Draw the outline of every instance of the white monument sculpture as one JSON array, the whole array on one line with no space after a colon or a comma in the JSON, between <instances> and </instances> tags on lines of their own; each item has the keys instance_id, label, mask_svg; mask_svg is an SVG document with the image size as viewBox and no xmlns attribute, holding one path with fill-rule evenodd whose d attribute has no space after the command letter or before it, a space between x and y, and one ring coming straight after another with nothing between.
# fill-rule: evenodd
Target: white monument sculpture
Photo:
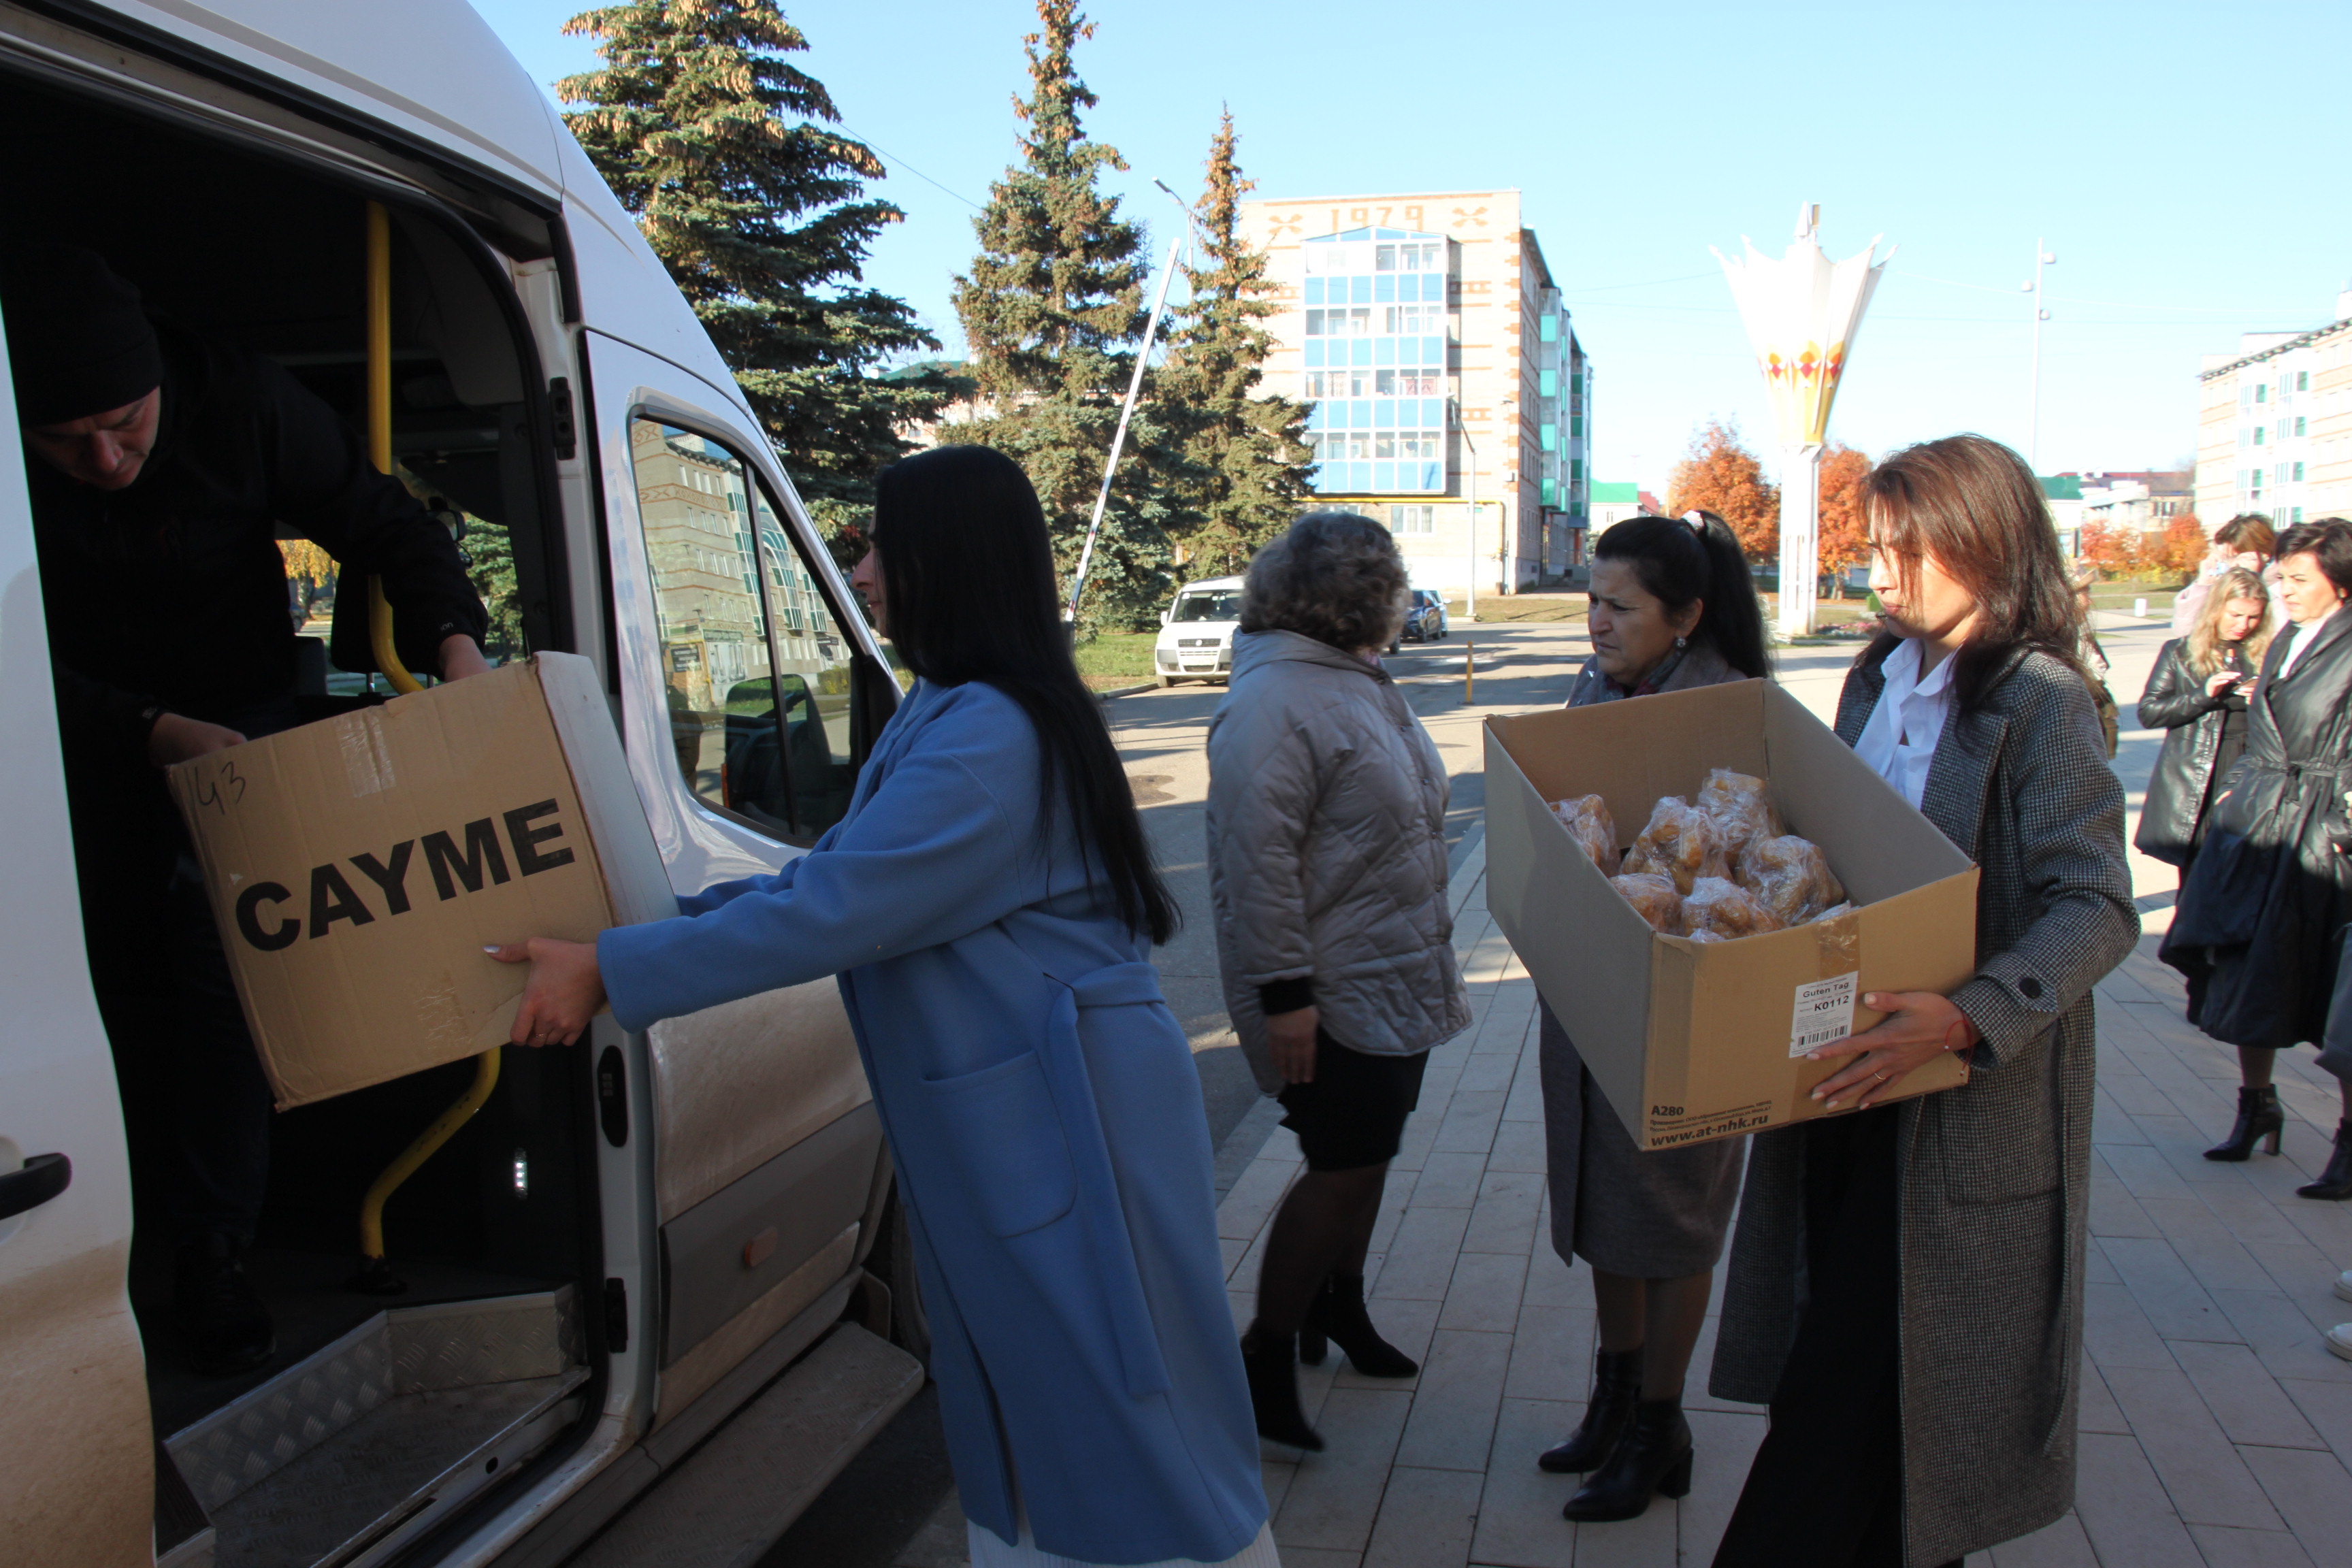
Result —
<instances>
[{"instance_id":1,"label":"white monument sculpture","mask_svg":"<svg viewBox=\"0 0 2352 1568\"><path fill-rule=\"evenodd\" d=\"M1810 633L1818 595L1818 463L1833 400L1864 310L1893 252L1874 261L1877 236L1862 254L1833 263L1827 258L1817 238L1819 205L1801 206L1794 241L1782 258L1767 258L1744 236L1745 257L1736 261L1709 247L1723 267L1763 373L1783 455L1780 491L1779 628L1784 637Z\"/></svg>"}]
</instances>

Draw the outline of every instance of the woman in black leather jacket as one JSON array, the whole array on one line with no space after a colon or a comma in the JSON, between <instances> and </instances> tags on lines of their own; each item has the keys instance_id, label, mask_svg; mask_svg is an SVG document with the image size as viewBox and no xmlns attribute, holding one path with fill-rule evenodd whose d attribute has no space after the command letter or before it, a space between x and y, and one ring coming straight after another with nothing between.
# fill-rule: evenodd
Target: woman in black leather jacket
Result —
<instances>
[{"instance_id":1,"label":"woman in black leather jacket","mask_svg":"<svg viewBox=\"0 0 2352 1568\"><path fill-rule=\"evenodd\" d=\"M2189 979L2190 1019L2212 1037L2239 1047L2242 1082L2237 1122L2229 1140L2207 1152L2209 1159L2245 1160L2261 1139L2276 1153L2284 1120L2271 1077L2276 1047L2326 1039L2347 919L2352 919L2352 823L2347 821L2346 793L2352 773L2352 522L2333 517L2291 528L2279 539L2280 594L2293 625L2274 639L2250 701L2247 750L2214 805L2208 832L2187 879L2160 955ZM2324 1049L2319 1063L2341 1079L2345 1104L2330 1162L2319 1178L2297 1190L2303 1197L2352 1199L2352 1058Z\"/></svg>"},{"instance_id":2,"label":"woman in black leather jacket","mask_svg":"<svg viewBox=\"0 0 2352 1568\"><path fill-rule=\"evenodd\" d=\"M2189 636L2168 642L2161 647L2137 711L2142 727L2167 731L2162 752L2149 780L2134 846L2149 857L2187 869L2204 837L2210 807L2227 788L2226 780L2246 746L2248 692L2268 648L2269 591L2255 573L2232 566L2216 576Z\"/></svg>"}]
</instances>

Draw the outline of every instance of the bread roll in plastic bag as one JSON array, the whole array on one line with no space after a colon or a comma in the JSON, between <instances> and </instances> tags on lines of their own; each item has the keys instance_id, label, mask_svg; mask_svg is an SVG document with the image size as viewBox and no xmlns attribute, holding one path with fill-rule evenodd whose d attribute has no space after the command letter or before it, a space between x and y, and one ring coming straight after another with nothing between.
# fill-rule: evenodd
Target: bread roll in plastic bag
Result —
<instances>
[{"instance_id":1,"label":"bread roll in plastic bag","mask_svg":"<svg viewBox=\"0 0 2352 1568\"><path fill-rule=\"evenodd\" d=\"M1635 854L1640 856L1638 871L1671 877L1679 893L1687 894L1696 879L1701 877L1730 878L1731 872L1710 816L1676 795L1660 799L1629 854L1623 868L1628 874L1637 871Z\"/></svg>"},{"instance_id":2,"label":"bread roll in plastic bag","mask_svg":"<svg viewBox=\"0 0 2352 1568\"><path fill-rule=\"evenodd\" d=\"M1721 768L1710 770L1695 803L1715 824L1718 839L1727 856L1734 859L1751 840L1777 836L1781 830L1763 779Z\"/></svg>"},{"instance_id":3,"label":"bread roll in plastic bag","mask_svg":"<svg viewBox=\"0 0 2352 1568\"><path fill-rule=\"evenodd\" d=\"M1656 931L1672 935L1684 934L1681 913L1683 900L1670 878L1654 874L1619 875L1611 879L1612 884Z\"/></svg>"},{"instance_id":4,"label":"bread roll in plastic bag","mask_svg":"<svg viewBox=\"0 0 2352 1568\"><path fill-rule=\"evenodd\" d=\"M1747 889L1726 879L1706 877L1696 879L1692 891L1683 900L1683 920L1687 931L1694 937L1704 931L1726 941L1782 930L1788 924Z\"/></svg>"},{"instance_id":5,"label":"bread roll in plastic bag","mask_svg":"<svg viewBox=\"0 0 2352 1568\"><path fill-rule=\"evenodd\" d=\"M1613 819L1602 796L1591 795L1553 803L1549 808L1605 877L1619 874L1621 856Z\"/></svg>"},{"instance_id":6,"label":"bread roll in plastic bag","mask_svg":"<svg viewBox=\"0 0 2352 1568\"><path fill-rule=\"evenodd\" d=\"M1853 912L1855 906L1849 901L1838 903L1811 917L1808 923L1821 923L1834 920Z\"/></svg>"},{"instance_id":7,"label":"bread roll in plastic bag","mask_svg":"<svg viewBox=\"0 0 2352 1568\"><path fill-rule=\"evenodd\" d=\"M1791 834L1752 841L1740 856L1736 879L1787 924L1804 923L1824 910L1845 900L1844 889L1828 867L1825 856L1813 842Z\"/></svg>"}]
</instances>

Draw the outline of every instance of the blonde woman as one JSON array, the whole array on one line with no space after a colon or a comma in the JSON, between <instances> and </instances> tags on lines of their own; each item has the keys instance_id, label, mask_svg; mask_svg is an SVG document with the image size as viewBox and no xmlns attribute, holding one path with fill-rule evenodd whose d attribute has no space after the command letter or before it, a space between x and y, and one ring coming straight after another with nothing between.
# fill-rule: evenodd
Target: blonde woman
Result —
<instances>
[{"instance_id":1,"label":"blonde woman","mask_svg":"<svg viewBox=\"0 0 2352 1568\"><path fill-rule=\"evenodd\" d=\"M2150 777L2134 845L2149 857L2182 868L2184 875L2207 831L2210 808L2225 790L2230 771L2245 750L2249 695L2271 641L2269 590L2256 572L2234 565L2217 574L2187 636L2163 644L2137 710L2142 728L2166 731L2162 752Z\"/></svg>"}]
</instances>

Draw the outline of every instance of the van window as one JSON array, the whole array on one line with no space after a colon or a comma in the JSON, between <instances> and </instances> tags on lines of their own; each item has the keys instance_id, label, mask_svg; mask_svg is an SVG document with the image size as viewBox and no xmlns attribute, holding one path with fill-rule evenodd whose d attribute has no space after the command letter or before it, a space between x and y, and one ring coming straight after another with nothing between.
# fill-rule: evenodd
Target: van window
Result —
<instances>
[{"instance_id":1,"label":"van window","mask_svg":"<svg viewBox=\"0 0 2352 1568\"><path fill-rule=\"evenodd\" d=\"M1239 589L1223 589L1202 592L1190 592L1180 595L1171 619L1179 622L1206 622L1236 621L1240 618L1242 594Z\"/></svg>"},{"instance_id":2,"label":"van window","mask_svg":"<svg viewBox=\"0 0 2352 1568\"><path fill-rule=\"evenodd\" d=\"M746 462L724 444L692 431L641 418L632 424L632 454L653 584L674 748L686 787L702 803L782 841L810 844L846 812L856 773L851 711L852 647L814 573Z\"/></svg>"}]
</instances>

